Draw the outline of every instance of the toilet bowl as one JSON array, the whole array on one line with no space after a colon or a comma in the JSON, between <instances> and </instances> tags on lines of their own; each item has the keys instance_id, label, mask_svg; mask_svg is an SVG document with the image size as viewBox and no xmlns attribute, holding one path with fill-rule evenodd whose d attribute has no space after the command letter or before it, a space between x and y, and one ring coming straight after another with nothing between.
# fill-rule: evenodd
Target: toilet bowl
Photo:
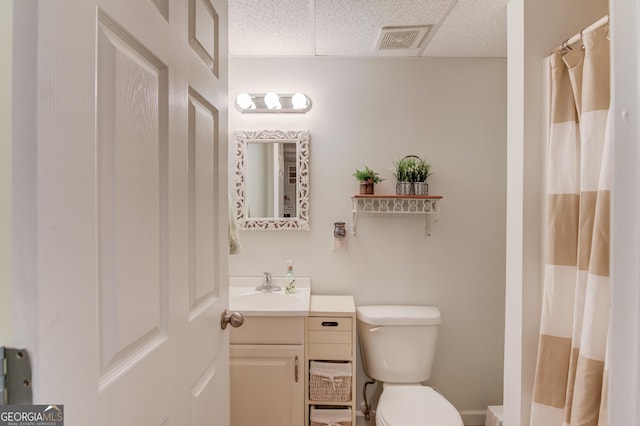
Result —
<instances>
[{"instance_id":1,"label":"toilet bowl","mask_svg":"<svg viewBox=\"0 0 640 426\"><path fill-rule=\"evenodd\" d=\"M440 312L436 307L430 306L398 305L373 305L357 307L357 328L359 336L364 371L370 377L383 383L383 391L378 402L375 419L377 426L463 426L462 420L457 410L446 398L432 388L420 385L431 376L439 326L441 322Z\"/></svg>"},{"instance_id":2,"label":"toilet bowl","mask_svg":"<svg viewBox=\"0 0 640 426\"><path fill-rule=\"evenodd\" d=\"M416 385L389 386L385 385L377 406L375 417L376 426L464 426L460 416L453 405L431 387Z\"/></svg>"}]
</instances>

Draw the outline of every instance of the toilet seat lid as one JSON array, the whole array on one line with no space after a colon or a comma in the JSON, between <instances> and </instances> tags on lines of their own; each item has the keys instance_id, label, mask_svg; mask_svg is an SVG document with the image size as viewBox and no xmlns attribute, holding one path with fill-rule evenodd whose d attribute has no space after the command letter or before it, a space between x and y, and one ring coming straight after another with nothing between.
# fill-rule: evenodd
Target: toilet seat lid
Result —
<instances>
[{"instance_id":1,"label":"toilet seat lid","mask_svg":"<svg viewBox=\"0 0 640 426\"><path fill-rule=\"evenodd\" d=\"M376 424L383 426L464 426L460 416L453 405L432 388L425 386L390 386L385 388L380 398L376 412Z\"/></svg>"}]
</instances>

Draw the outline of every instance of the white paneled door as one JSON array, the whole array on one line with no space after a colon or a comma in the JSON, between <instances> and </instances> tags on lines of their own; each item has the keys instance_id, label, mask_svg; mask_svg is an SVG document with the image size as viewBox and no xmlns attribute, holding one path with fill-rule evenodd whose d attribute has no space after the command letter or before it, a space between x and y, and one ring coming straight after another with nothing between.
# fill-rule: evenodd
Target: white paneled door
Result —
<instances>
[{"instance_id":1,"label":"white paneled door","mask_svg":"<svg viewBox=\"0 0 640 426\"><path fill-rule=\"evenodd\" d=\"M18 267L14 274L33 276L15 288L17 318L21 325L15 340L31 349L35 367L34 394L37 404L64 404L66 425L122 425L229 426L228 330L221 330L220 317L228 303L227 276L228 231L227 196L227 0L44 0L37 2L37 43L21 47L37 49L37 105L33 122L37 129L34 174L34 254L13 253ZM19 180L13 188L22 190Z\"/></svg>"}]
</instances>

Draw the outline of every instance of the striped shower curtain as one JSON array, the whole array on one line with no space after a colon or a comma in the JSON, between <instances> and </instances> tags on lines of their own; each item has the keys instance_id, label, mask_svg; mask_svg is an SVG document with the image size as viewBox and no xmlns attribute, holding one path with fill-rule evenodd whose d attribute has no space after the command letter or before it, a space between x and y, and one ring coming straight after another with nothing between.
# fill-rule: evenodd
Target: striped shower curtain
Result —
<instances>
[{"instance_id":1,"label":"striped shower curtain","mask_svg":"<svg viewBox=\"0 0 640 426\"><path fill-rule=\"evenodd\" d=\"M606 26L582 35L583 45L566 52L553 53L550 59L550 118L549 123L544 289L540 337L531 416L531 426L607 425L607 350L610 290L609 265L610 144L609 133L609 51L608 30Z\"/></svg>"}]
</instances>

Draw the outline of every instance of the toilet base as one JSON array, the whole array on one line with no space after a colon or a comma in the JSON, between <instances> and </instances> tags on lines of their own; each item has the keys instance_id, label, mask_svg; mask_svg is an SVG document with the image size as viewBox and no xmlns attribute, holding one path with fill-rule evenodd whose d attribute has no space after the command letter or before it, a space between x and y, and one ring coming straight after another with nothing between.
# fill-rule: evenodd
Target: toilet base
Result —
<instances>
[{"instance_id":1,"label":"toilet base","mask_svg":"<svg viewBox=\"0 0 640 426\"><path fill-rule=\"evenodd\" d=\"M462 420L456 408L433 388L419 385L391 385L385 384L382 394L379 400L375 418L376 426L463 426Z\"/></svg>"}]
</instances>

